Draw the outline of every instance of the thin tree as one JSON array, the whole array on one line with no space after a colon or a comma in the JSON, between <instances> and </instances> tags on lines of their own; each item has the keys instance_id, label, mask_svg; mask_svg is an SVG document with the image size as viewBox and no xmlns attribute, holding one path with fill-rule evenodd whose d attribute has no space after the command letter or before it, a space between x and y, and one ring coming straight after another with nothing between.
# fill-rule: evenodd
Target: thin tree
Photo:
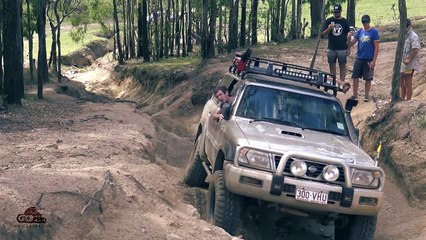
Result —
<instances>
[{"instance_id":1,"label":"thin tree","mask_svg":"<svg viewBox=\"0 0 426 240\"><path fill-rule=\"evenodd\" d=\"M216 33L216 28L217 8L217 4L216 0L210 0L210 16L209 29L208 48L208 58L212 58L215 57L215 42L214 44Z\"/></svg>"},{"instance_id":2,"label":"thin tree","mask_svg":"<svg viewBox=\"0 0 426 240\"><path fill-rule=\"evenodd\" d=\"M24 96L23 66L23 61L22 54L23 56L22 35L22 21L20 11L22 2L14 0L3 0L3 33L3 39L4 43L3 47L4 69L4 91L5 99L8 104L21 104L21 100Z\"/></svg>"},{"instance_id":3,"label":"thin tree","mask_svg":"<svg viewBox=\"0 0 426 240\"><path fill-rule=\"evenodd\" d=\"M322 10L325 4L324 5L324 0L310 0L310 5L311 5L310 9L311 17L311 36L309 37L313 38L317 37L319 34L320 25L323 14L324 15Z\"/></svg>"},{"instance_id":4,"label":"thin tree","mask_svg":"<svg viewBox=\"0 0 426 240\"><path fill-rule=\"evenodd\" d=\"M201 31L201 56L203 59L207 59L208 57L208 12L208 0L202 0L202 12Z\"/></svg>"},{"instance_id":5,"label":"thin tree","mask_svg":"<svg viewBox=\"0 0 426 240\"><path fill-rule=\"evenodd\" d=\"M57 46L58 50L57 79L60 84L61 82L62 75L61 72L61 25L65 18L77 10L80 6L80 1L78 0L64 0L59 4L60 0L57 0L54 5L54 13L56 18L57 28Z\"/></svg>"},{"instance_id":6,"label":"thin tree","mask_svg":"<svg viewBox=\"0 0 426 240\"><path fill-rule=\"evenodd\" d=\"M137 15L137 19L138 23L137 28L137 56L138 58L142 57L142 33L143 35L142 27L143 23L142 23L144 20L142 16L142 2L138 2ZM146 22L146 19L145 20Z\"/></svg>"},{"instance_id":7,"label":"thin tree","mask_svg":"<svg viewBox=\"0 0 426 240\"><path fill-rule=\"evenodd\" d=\"M147 0L142 0L142 55L145 62L146 60L146 62L150 61L149 47L148 32L148 15Z\"/></svg>"},{"instance_id":8,"label":"thin tree","mask_svg":"<svg viewBox=\"0 0 426 240\"><path fill-rule=\"evenodd\" d=\"M171 32L171 25L170 23L171 19L170 15L171 11L171 1L169 0L167 0L166 21L165 22L165 31L164 52L165 57L168 58L169 56L169 51L170 51L169 47Z\"/></svg>"},{"instance_id":9,"label":"thin tree","mask_svg":"<svg viewBox=\"0 0 426 240\"><path fill-rule=\"evenodd\" d=\"M355 26L355 16L356 4L356 0L347 0L348 7L347 8L347 19L350 26Z\"/></svg>"},{"instance_id":10,"label":"thin tree","mask_svg":"<svg viewBox=\"0 0 426 240\"><path fill-rule=\"evenodd\" d=\"M128 46L127 29L126 8L126 1L130 1L128 0L122 0L122 12L123 22L122 20L123 28L123 40L124 54L124 58L125 60L129 59L129 50Z\"/></svg>"},{"instance_id":11,"label":"thin tree","mask_svg":"<svg viewBox=\"0 0 426 240\"><path fill-rule=\"evenodd\" d=\"M33 37L34 29L32 28L31 19L31 15L30 0L26 0L27 14L27 24L28 44L29 50L28 48L29 58L30 76L30 81L33 82L33 72L34 68L33 53Z\"/></svg>"},{"instance_id":12,"label":"thin tree","mask_svg":"<svg viewBox=\"0 0 426 240\"><path fill-rule=\"evenodd\" d=\"M230 4L229 23L228 34L229 32L228 53L237 48L238 38L238 20L239 4L239 0L230 0Z\"/></svg>"},{"instance_id":13,"label":"thin tree","mask_svg":"<svg viewBox=\"0 0 426 240\"><path fill-rule=\"evenodd\" d=\"M45 32L46 18L47 0L38 0L38 8L37 27L38 39L39 43L38 48L37 71L38 83L37 91L37 95L38 99L43 99L43 83L48 81L48 67L47 63L46 42L46 36Z\"/></svg>"},{"instance_id":14,"label":"thin tree","mask_svg":"<svg viewBox=\"0 0 426 240\"><path fill-rule=\"evenodd\" d=\"M3 1L0 1L0 94L2 94L3 90L3 83L4 85L3 78L4 80L3 75L3 39L2 35L3 29Z\"/></svg>"},{"instance_id":15,"label":"thin tree","mask_svg":"<svg viewBox=\"0 0 426 240\"><path fill-rule=\"evenodd\" d=\"M164 54L164 20L164 16L163 1L161 0L159 1L160 15L160 42L159 57L162 58L163 58Z\"/></svg>"},{"instance_id":16,"label":"thin tree","mask_svg":"<svg viewBox=\"0 0 426 240\"><path fill-rule=\"evenodd\" d=\"M251 23L252 27L251 28L251 43L252 45L256 45L258 43L257 34L257 27L258 19L257 21L258 15L258 7L259 1L257 0L252 0L251 11Z\"/></svg>"},{"instance_id":17,"label":"thin tree","mask_svg":"<svg viewBox=\"0 0 426 240\"><path fill-rule=\"evenodd\" d=\"M186 33L185 24L185 7L186 3L185 0L182 0L181 9L181 30L182 38L181 36L182 46L182 57L186 57L187 56L186 51L186 46L185 31Z\"/></svg>"},{"instance_id":18,"label":"thin tree","mask_svg":"<svg viewBox=\"0 0 426 240\"><path fill-rule=\"evenodd\" d=\"M186 40L187 48L187 52L190 53L193 51L192 40L192 23L193 19L192 12L192 0L188 0L187 7L187 42Z\"/></svg>"},{"instance_id":19,"label":"thin tree","mask_svg":"<svg viewBox=\"0 0 426 240\"><path fill-rule=\"evenodd\" d=\"M314 63L315 65L316 58L318 51L319 45L321 38L321 28L316 29L318 30L317 39L315 50L311 61L310 68L314 68ZM324 13L326 8L325 7L328 0L324 0L326 1L322 6L320 17L321 17L320 21L320 25L321 27L324 23L324 18L325 14Z\"/></svg>"},{"instance_id":20,"label":"thin tree","mask_svg":"<svg viewBox=\"0 0 426 240\"><path fill-rule=\"evenodd\" d=\"M398 0L398 4L400 19L400 26L398 42L397 49L395 57L395 61L393 69L392 85L391 92L391 100L392 104L394 104L399 100L400 94L399 90L400 86L400 71L404 46L406 30L407 16L406 0Z\"/></svg>"},{"instance_id":21,"label":"thin tree","mask_svg":"<svg viewBox=\"0 0 426 240\"><path fill-rule=\"evenodd\" d=\"M245 47L246 43L246 18L247 0L242 0L241 5L241 13L240 30L240 45L241 47Z\"/></svg>"},{"instance_id":22,"label":"thin tree","mask_svg":"<svg viewBox=\"0 0 426 240\"><path fill-rule=\"evenodd\" d=\"M296 39L297 37L297 9L296 0L292 0L291 18L291 22L289 36L287 37L291 40Z\"/></svg>"},{"instance_id":23,"label":"thin tree","mask_svg":"<svg viewBox=\"0 0 426 240\"><path fill-rule=\"evenodd\" d=\"M113 0L113 11L115 26L116 37L118 53L118 58L119 64L124 64L123 56L123 52L120 39L119 21L117 11L117 4L116 0Z\"/></svg>"}]
</instances>

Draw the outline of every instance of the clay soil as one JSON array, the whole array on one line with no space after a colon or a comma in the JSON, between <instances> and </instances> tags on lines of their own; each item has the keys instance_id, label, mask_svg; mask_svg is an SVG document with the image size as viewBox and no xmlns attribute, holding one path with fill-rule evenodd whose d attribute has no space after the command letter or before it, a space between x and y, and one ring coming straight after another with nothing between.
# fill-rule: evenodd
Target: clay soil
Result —
<instances>
[{"instance_id":1,"label":"clay soil","mask_svg":"<svg viewBox=\"0 0 426 240\"><path fill-rule=\"evenodd\" d=\"M191 81L184 81L162 95L145 92L134 79L118 77L112 70L114 66L106 56L87 69L70 69L62 85L52 84L45 86L44 100L35 100L33 88L26 89L29 94L22 107L11 106L0 113L0 239L233 239L225 231L202 220L203 212L202 207L205 190L188 188L182 184L182 176L191 147L202 104L194 104L194 95L202 95L200 88L211 90L215 83L226 70L232 55L221 59L216 59L199 70L185 69ZM422 206L423 202L414 203L408 200L405 193L391 170L381 163L386 170L385 204L379 215L376 236L376 240L401 239L423 239L426 232L426 211ZM357 126L363 129L367 118L388 101L390 89L391 65L395 50L395 43L383 43L372 89L374 101L360 104L352 114ZM264 46L253 49L255 54L280 60L308 65L312 54L305 49L286 49L279 46ZM17 217L30 207L37 207L47 223L18 223ZM324 47L322 45L316 67L327 70ZM425 91L418 90L413 100L424 104L426 97ZM294 234L285 239L316 239L315 236ZM249 234L246 238L280 239L264 235ZM194 80L215 79L209 83ZM343 100L352 94L338 95ZM348 65L350 70L353 63L352 56ZM417 75L415 81L421 81ZM256 227L261 230L262 225Z\"/></svg>"}]
</instances>

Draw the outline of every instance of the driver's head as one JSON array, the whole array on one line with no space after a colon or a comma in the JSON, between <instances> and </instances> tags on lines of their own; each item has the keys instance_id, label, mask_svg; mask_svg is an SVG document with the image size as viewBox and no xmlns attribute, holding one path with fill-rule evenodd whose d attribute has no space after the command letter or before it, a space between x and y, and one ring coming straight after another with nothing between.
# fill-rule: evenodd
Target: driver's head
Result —
<instances>
[{"instance_id":1,"label":"driver's head","mask_svg":"<svg viewBox=\"0 0 426 240\"><path fill-rule=\"evenodd\" d=\"M223 103L228 102L229 100L229 94L227 88L224 86L220 86L215 89L215 95L218 100Z\"/></svg>"}]
</instances>

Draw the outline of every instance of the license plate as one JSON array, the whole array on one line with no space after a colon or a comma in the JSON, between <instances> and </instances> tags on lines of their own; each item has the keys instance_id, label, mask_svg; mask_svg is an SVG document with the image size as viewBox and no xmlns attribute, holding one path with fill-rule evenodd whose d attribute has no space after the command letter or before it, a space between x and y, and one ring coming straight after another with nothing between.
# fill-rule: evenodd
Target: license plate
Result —
<instances>
[{"instance_id":1,"label":"license plate","mask_svg":"<svg viewBox=\"0 0 426 240\"><path fill-rule=\"evenodd\" d=\"M326 193L319 192L301 189L297 189L296 192L296 197L294 197L298 200L316 203L321 204L327 204L328 198L328 194Z\"/></svg>"}]
</instances>

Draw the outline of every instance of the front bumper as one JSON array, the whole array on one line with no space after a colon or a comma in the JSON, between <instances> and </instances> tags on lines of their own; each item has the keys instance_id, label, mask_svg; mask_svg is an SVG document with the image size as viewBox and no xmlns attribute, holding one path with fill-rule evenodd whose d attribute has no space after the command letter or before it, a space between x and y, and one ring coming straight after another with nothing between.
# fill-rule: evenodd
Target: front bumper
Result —
<instances>
[{"instance_id":1,"label":"front bumper","mask_svg":"<svg viewBox=\"0 0 426 240\"><path fill-rule=\"evenodd\" d=\"M378 214L383 204L384 194L383 190L374 189L346 188L341 186L290 177L285 176L283 182L282 188L279 192L272 193L272 186L276 184L277 179L282 181L282 177L278 178L272 173L235 165L231 163L225 165L225 180L228 190L234 193L245 196L281 204L286 207L312 213L338 213L354 215L361 215L374 216ZM319 192L328 193L329 197L327 204L320 204L296 200L295 195L296 188L301 189ZM377 203L373 205L362 203L361 199L377 199ZM242 179L250 179L254 181L247 182Z\"/></svg>"}]
</instances>

